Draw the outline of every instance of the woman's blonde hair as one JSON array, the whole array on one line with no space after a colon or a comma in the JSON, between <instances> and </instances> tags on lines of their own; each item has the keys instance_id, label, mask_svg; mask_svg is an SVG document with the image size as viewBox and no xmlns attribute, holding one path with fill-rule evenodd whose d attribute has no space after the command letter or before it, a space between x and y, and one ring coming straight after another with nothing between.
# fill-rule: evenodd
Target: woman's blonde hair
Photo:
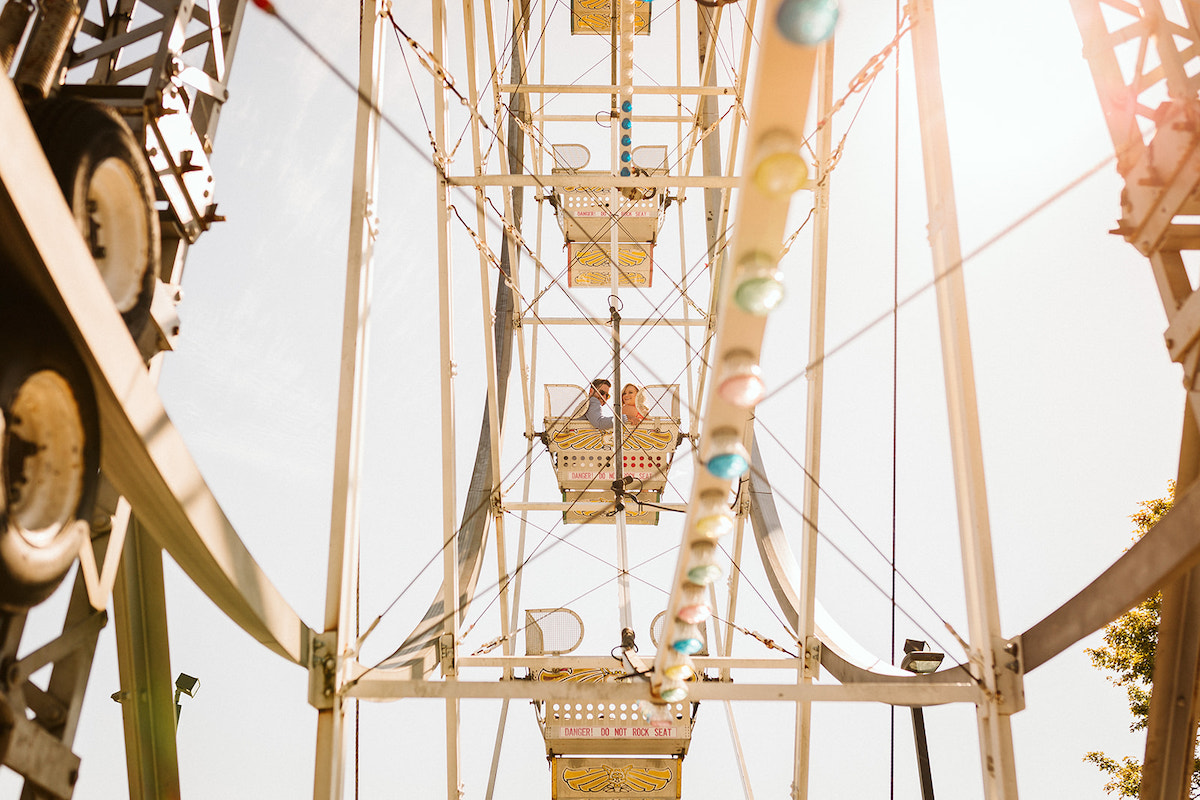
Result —
<instances>
[{"instance_id":1,"label":"woman's blonde hair","mask_svg":"<svg viewBox=\"0 0 1200 800\"><path fill-rule=\"evenodd\" d=\"M626 389L633 387L636 392L634 405L643 416L647 416L649 412L645 399L643 390L635 384L629 383L622 388L622 405L624 405L623 397Z\"/></svg>"}]
</instances>

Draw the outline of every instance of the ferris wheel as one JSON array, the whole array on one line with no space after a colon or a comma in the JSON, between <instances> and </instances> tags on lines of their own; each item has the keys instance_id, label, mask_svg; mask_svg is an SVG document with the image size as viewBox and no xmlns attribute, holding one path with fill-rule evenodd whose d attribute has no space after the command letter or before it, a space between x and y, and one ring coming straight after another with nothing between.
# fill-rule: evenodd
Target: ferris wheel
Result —
<instances>
[{"instance_id":1,"label":"ferris wheel","mask_svg":"<svg viewBox=\"0 0 1200 800\"><path fill-rule=\"evenodd\" d=\"M689 5L634 0L453 8L434 1L429 19L382 2L363 4L357 118L324 620L305 623L250 555L171 424L154 387L155 360L175 343L180 272L189 246L218 220L209 154L245 2L180 7L147 25L121 3L53 18L10 0L0 21L0 51L22 94L4 82L0 176L6 191L0 271L0 394L5 485L0 593L8 669L6 758L42 793L69 798L78 764L70 743L121 552L150 631L163 595L151 561L163 547L226 615L281 657L304 668L317 717L315 797L341 797L346 790L352 704L406 698L444 700L447 796L458 796L467 747L463 702L501 699L486 796L493 796L510 701L531 701L553 797L680 796L688 757L711 723L698 709L722 703L734 742L732 766L750 786L732 702L787 702L793 797L807 797L816 707L828 702L974 706L985 796L1017 796L1010 718L1023 707L1023 676L1191 563L1187 499L1161 535L1189 554L1172 567L1143 547L1024 635L1006 638L1000 626L963 276L932 2L913 2L840 98L832 89L838 5L831 0L747 0ZM818 544L823 538L821 456L830 193L851 98L869 87L902 40L912 47L934 275L922 289L936 296L967 625L946 648L940 631L916 630L899 665L866 658L817 604ZM410 304L430 322L414 349L436 354L437 402L409 428L433 457L404 474L414 491L399 516L425 537L402 552L433 553L411 582L441 574L427 607L406 590L359 627L368 361L385 127L433 177L430 231L438 298ZM1089 50L1122 170L1134 184L1121 232L1151 259L1167 302L1172 355L1188 363L1195 338L1182 255L1189 239L1190 106L1164 106L1154 139L1147 98L1169 83L1169 97L1192 96L1186 46L1123 78L1117 44L1187 37L1195 27L1190 4L1176 20L1148 1L1129 29L1082 0L1074 5L1086 37L1116 45ZM160 657L136 635L121 645L130 680L116 696L131 731L130 762L158 763L171 712ZM388 38L433 85L430 107L398 124L381 86ZM62 636L34 652L19 648L25 617L80 563ZM457 276L477 271L479 321L469 357L454 317L477 306L456 296ZM470 471L460 453L474 432L459 423L467 385L483 396L483 420ZM802 425L781 424L763 410L787 387L804 382ZM781 314L805 318L804 353L772 356L770 338L800 328ZM752 590L777 634L751 630L745 598ZM775 480L780 450L804 472L798 487ZM252 4L302 39L285 6ZM153 797L171 788L171 766L138 789ZM155 36L160 50L132 58L124 50ZM29 677L51 663L56 672L44 688ZM1186 653L1163 681L1185 681ZM755 657L733 656L735 642L755 643ZM753 539L762 567L746 557Z\"/></svg>"},{"instance_id":2,"label":"ferris wheel","mask_svg":"<svg viewBox=\"0 0 1200 800\"><path fill-rule=\"evenodd\" d=\"M479 69L474 25L464 23L467 89L451 79L437 10L431 45L420 45L382 8L373 26L392 25L444 87L463 100L475 162L469 176L449 168L445 98L439 90L428 132L437 168L442 364L452 363L450 241L461 224L486 274L495 269L494 340L486 335L484 431L460 519L457 515L453 462L443 464L444 577L441 589L420 624L394 652L375 663L354 665L322 716L329 780L337 785L339 698L394 699L439 667L446 677L447 725L456 726L458 700L472 695L460 677L473 667L525 668L527 683L486 696L533 698L556 793L624 791L631 774L653 791L677 792L700 700L768 697L798 700L797 742L808 740L814 680L822 663L844 683L877 685L876 697L958 699L984 687L999 703L979 706L981 739L988 763L1012 764L1007 715L1019 705L1019 688L1007 684L1015 654L994 653L983 672L963 666L923 676L858 667L818 631L815 601L816 491L809 492L801 567L791 554L754 439L753 410L769 391L760 360L766 323L785 293L781 257L789 245L789 203L799 191L815 191L818 210L827 202L834 100L828 88L836 5L810 2L773 5L756 35L753 10L698 6L698 65L683 72L683 54L692 50L676 10L674 49L640 44L673 21L656 18L651 4L627 2L600 8L577 2L566 27L516 13L510 48ZM952 414L963 500L974 650L983 654L999 638L962 288L952 202L930 202L940 235L935 239ZM597 621L576 611L578 581L541 578L550 600L520 617L522 577L538 571L524 545L527 524L562 543L592 528L614 528L613 558L596 557L615 572L617 625L611 628L609 659L571 655ZM752 515L767 574L800 650L776 664L799 679L794 694L758 685L723 686L708 673L745 665L728 656L735 620L743 532ZM630 549L645 542L644 525L670 529L680 538L674 571L656 587L666 596L648 610L634 603ZM497 540L499 632L474 654L457 653L477 595L490 522ZM823 255L814 263L808 461L817 487L823 322ZM523 460L504 461L502 450L513 347L517 350L526 446ZM932 8L921 8L921 58L931 61L920 88L927 117L937 120L939 104ZM929 179L939 194L950 191L945 132L934 123L927 134ZM442 453L454 452L454 375L441 370ZM817 139L810 142L806 123L820 52L826 57ZM374 106L360 105L360 167L370 172ZM524 214L519 190L488 197L494 186L530 189L539 205L536 227ZM915 672L932 672L938 661L919 642L910 653ZM454 190L475 198L476 218L465 220L450 197ZM1001 797L1016 776L1001 769L990 776L988 792ZM475 75L492 75L492 105L483 112ZM447 786L458 786L458 740L451 734ZM507 564L506 529L520 527L515 569ZM732 572L727 607L719 610L714 582ZM794 786L806 785L808 754L798 745ZM640 654L638 620L649 625L654 658ZM363 48L363 75L378 75L378 52ZM348 607L355 576L342 571L341 614ZM368 301L359 293L360 300L345 330L357 330ZM666 242L669 223L679 225L678 256ZM816 150L817 172L810 179L803 147ZM342 361L353 361L358 342L348 335ZM513 656L513 640L523 631L527 653ZM352 397L355 377L345 374L342 397ZM747 78L752 61L759 69L751 97ZM349 634L340 632L334 651L346 652ZM578 68L592 49L596 54L592 70ZM685 201L702 190L703 208ZM722 539L736 540L732 562ZM369 79L359 95L375 98ZM483 655L502 644L505 656ZM527 31L543 32L530 46Z\"/></svg>"}]
</instances>

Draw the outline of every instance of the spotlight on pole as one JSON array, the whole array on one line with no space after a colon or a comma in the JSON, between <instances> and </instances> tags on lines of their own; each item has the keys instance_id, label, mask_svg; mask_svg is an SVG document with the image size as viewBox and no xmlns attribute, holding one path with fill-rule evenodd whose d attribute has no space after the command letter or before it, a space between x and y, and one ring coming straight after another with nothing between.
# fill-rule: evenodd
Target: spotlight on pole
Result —
<instances>
[{"instance_id":1,"label":"spotlight on pole","mask_svg":"<svg viewBox=\"0 0 1200 800\"><path fill-rule=\"evenodd\" d=\"M940 665L944 658L944 654L928 651L926 642L920 640L906 639L903 650L905 654L901 663L901 669L919 674L925 674L935 672Z\"/></svg>"},{"instance_id":2,"label":"spotlight on pole","mask_svg":"<svg viewBox=\"0 0 1200 800\"><path fill-rule=\"evenodd\" d=\"M199 679L181 672L175 680L175 692L174 696L175 712L175 717L177 726L181 710L180 700L182 694L191 697L195 697L199 689Z\"/></svg>"},{"instance_id":3,"label":"spotlight on pole","mask_svg":"<svg viewBox=\"0 0 1200 800\"><path fill-rule=\"evenodd\" d=\"M922 709L919 705L911 707L914 738L916 748L922 800L934 800L934 796L928 747ZM901 669L917 674L928 674L936 671L944 658L944 654L927 650L927 643L921 640L907 639L903 647L905 654L901 663Z\"/></svg>"}]
</instances>

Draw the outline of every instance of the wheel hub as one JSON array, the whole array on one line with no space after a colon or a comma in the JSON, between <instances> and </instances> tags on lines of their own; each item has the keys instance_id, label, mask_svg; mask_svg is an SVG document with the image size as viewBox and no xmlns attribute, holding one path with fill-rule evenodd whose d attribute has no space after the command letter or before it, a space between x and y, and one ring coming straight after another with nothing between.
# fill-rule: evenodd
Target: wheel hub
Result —
<instances>
[{"instance_id":1,"label":"wheel hub","mask_svg":"<svg viewBox=\"0 0 1200 800\"><path fill-rule=\"evenodd\" d=\"M8 525L18 531L32 546L43 546L49 543L65 525L73 519L82 494L84 479L84 431L79 407L68 383L61 375L50 370L41 370L31 375L19 388L13 401L7 427L0 430L0 453L3 457L5 489L0 511L7 510Z\"/></svg>"},{"instance_id":2,"label":"wheel hub","mask_svg":"<svg viewBox=\"0 0 1200 800\"><path fill-rule=\"evenodd\" d=\"M94 171L87 192L87 229L83 232L108 290L121 314L135 307L140 294L151 247L149 230L138 180L133 170L119 159L109 158L101 162Z\"/></svg>"}]
</instances>

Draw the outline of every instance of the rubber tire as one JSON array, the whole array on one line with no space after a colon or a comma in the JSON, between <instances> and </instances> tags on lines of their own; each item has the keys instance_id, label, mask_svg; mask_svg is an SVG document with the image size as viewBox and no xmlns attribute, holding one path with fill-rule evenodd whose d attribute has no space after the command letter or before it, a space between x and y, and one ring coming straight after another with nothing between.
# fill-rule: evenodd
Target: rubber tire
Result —
<instances>
[{"instance_id":1,"label":"rubber tire","mask_svg":"<svg viewBox=\"0 0 1200 800\"><path fill-rule=\"evenodd\" d=\"M161 237L151 170L140 143L117 112L106 106L70 97L56 97L33 104L28 109L30 120L74 218L135 342L150 319L150 308L160 271ZM97 220L96 207L89 209L89 198L100 205L99 215L113 220L107 227L133 232L115 243ZM116 254L108 258L109 249Z\"/></svg>"},{"instance_id":2,"label":"rubber tire","mask_svg":"<svg viewBox=\"0 0 1200 800\"><path fill-rule=\"evenodd\" d=\"M83 363L52 315L28 290L0 278L0 610L17 611L28 609L50 596L69 571L87 535L88 526L79 521L90 521L99 481L99 429L98 414L92 384ZM74 414L67 424L81 429L80 453L73 457L71 481L78 481L78 503L38 531L24 528L16 503L17 477L27 462L20 460L21 442L14 429L20 426L13 413L14 400L29 378L45 370L57 376L69 391L58 398L72 401ZM0 258L0 276L13 270ZM33 492L41 490L47 482L33 485Z\"/></svg>"}]
</instances>

